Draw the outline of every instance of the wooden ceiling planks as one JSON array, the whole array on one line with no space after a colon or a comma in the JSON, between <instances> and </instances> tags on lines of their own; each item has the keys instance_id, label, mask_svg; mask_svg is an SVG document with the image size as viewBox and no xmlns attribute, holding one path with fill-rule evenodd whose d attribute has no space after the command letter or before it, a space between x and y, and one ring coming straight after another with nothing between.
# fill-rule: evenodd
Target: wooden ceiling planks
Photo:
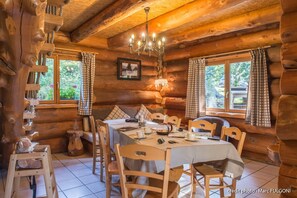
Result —
<instances>
[{"instance_id":1,"label":"wooden ceiling planks","mask_svg":"<svg viewBox=\"0 0 297 198\"><path fill-rule=\"evenodd\" d=\"M115 2L99 13L94 17L76 29L71 33L71 40L74 42L78 42L84 39L89 36L106 29L110 27L120 21L121 21L137 12L143 9L143 7L148 7L153 0L142 1L136 0L120 0Z\"/></svg>"},{"instance_id":2,"label":"wooden ceiling planks","mask_svg":"<svg viewBox=\"0 0 297 198\"><path fill-rule=\"evenodd\" d=\"M240 15L234 16L229 18L204 25L195 27L196 28L190 28L183 31L178 31L177 28L169 31L165 33L167 39L166 46L171 47L178 44L179 45L185 42L190 42L195 40L213 36L215 36L237 31L255 28L264 25L274 23L280 21L281 12L281 8L279 4L277 4L257 10Z\"/></svg>"},{"instance_id":3,"label":"wooden ceiling planks","mask_svg":"<svg viewBox=\"0 0 297 198\"><path fill-rule=\"evenodd\" d=\"M61 29L61 30L66 32L70 32L72 31L91 18L107 7L115 1L116 0L71 0L68 4L63 7L64 13L63 11L64 23Z\"/></svg>"},{"instance_id":4,"label":"wooden ceiling planks","mask_svg":"<svg viewBox=\"0 0 297 198\"><path fill-rule=\"evenodd\" d=\"M181 33L183 28L186 27L185 29L194 28L198 25L205 24L219 20L221 20L224 18L229 17L259 9L271 5L279 3L278 0L229 0L223 1L211 0L205 1L197 0L165 14L154 19L149 21L149 26L150 30L159 33L168 31L175 28L175 31ZM117 35L108 39L108 44L110 48L115 48L120 47L126 45L127 41L131 34L135 32L142 32L146 24L142 24L130 30Z\"/></svg>"}]
</instances>

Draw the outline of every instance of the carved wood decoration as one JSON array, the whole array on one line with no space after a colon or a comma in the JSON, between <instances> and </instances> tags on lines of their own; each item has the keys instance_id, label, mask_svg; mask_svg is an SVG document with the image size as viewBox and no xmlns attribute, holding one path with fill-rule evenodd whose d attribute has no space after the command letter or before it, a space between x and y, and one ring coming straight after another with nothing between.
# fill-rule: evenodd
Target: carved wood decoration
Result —
<instances>
[{"instance_id":1,"label":"carved wood decoration","mask_svg":"<svg viewBox=\"0 0 297 198\"><path fill-rule=\"evenodd\" d=\"M297 1L281 0L281 4L283 11L280 28L282 44L281 53L281 63L283 67L282 74L280 81L281 87L281 95L278 107L278 111L276 127L276 132L278 137L281 141L280 146L280 155L281 163L278 181L278 188L291 189L291 193L283 193L280 197L297 197L297 176L296 172L297 158L297 135L296 131L297 121L297 115L296 111L297 105L297 93L296 84L297 74L296 70L297 66L296 41L296 33L297 25L296 21L297 17Z\"/></svg>"},{"instance_id":2,"label":"carved wood decoration","mask_svg":"<svg viewBox=\"0 0 297 198\"><path fill-rule=\"evenodd\" d=\"M3 161L7 161L14 144L20 136L24 135L23 122L24 103L25 89L30 67L31 67L35 64L39 52L42 47L45 40L44 25L44 19L46 4L46 0L8 0L1 5L0 18L1 31L0 36L1 47L0 52L1 65L15 72L13 76L13 72L9 73L1 71L5 74L8 74L7 78L7 83L1 93L3 106L2 110L3 116L3 131L2 142L5 143L3 147Z\"/></svg>"}]
</instances>

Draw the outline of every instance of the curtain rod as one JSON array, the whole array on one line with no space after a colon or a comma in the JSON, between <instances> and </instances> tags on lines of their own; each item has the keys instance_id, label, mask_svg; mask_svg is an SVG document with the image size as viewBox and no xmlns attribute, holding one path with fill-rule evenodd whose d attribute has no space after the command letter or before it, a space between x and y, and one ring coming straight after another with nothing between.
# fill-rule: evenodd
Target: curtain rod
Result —
<instances>
[{"instance_id":1,"label":"curtain rod","mask_svg":"<svg viewBox=\"0 0 297 198\"><path fill-rule=\"evenodd\" d=\"M231 55L245 52L249 52L250 50L259 49L260 47L259 48L252 48L243 50L239 50L230 52L222 53L213 55L203 56L198 58L203 58L207 59L208 58L212 58L219 57L227 55ZM265 46L260 48L263 48L264 49L272 47L273 46L268 45L270 46Z\"/></svg>"},{"instance_id":2,"label":"curtain rod","mask_svg":"<svg viewBox=\"0 0 297 198\"><path fill-rule=\"evenodd\" d=\"M66 51L73 52L84 52L83 50L79 50L66 48L58 47L54 47L58 50ZM86 51L85 52L87 52L92 53L96 55L100 54L98 52Z\"/></svg>"}]
</instances>

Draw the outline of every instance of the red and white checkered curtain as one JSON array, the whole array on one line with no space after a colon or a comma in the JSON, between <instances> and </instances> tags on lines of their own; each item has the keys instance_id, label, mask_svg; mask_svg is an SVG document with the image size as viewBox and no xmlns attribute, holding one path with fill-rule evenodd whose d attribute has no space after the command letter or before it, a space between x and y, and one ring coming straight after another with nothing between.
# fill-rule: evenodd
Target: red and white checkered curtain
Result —
<instances>
[{"instance_id":1,"label":"red and white checkered curtain","mask_svg":"<svg viewBox=\"0 0 297 198\"><path fill-rule=\"evenodd\" d=\"M93 94L93 89L95 74L95 54L86 52L81 52L82 56L82 60L81 75L82 75L81 82L80 99L78 108L79 114L80 115L90 115L92 114Z\"/></svg>"},{"instance_id":2,"label":"red and white checkered curtain","mask_svg":"<svg viewBox=\"0 0 297 198\"><path fill-rule=\"evenodd\" d=\"M197 58L190 58L192 59L189 59L188 82L187 87L186 110L185 117L194 119L200 116L205 116L206 112L205 90L205 59Z\"/></svg>"},{"instance_id":3,"label":"red and white checkered curtain","mask_svg":"<svg viewBox=\"0 0 297 198\"><path fill-rule=\"evenodd\" d=\"M265 50L263 49L257 49L251 51L252 60L251 61L251 69L249 86L248 97L248 101L246 115L246 122L254 126L265 127L271 127L270 108L268 80L267 66Z\"/></svg>"}]
</instances>

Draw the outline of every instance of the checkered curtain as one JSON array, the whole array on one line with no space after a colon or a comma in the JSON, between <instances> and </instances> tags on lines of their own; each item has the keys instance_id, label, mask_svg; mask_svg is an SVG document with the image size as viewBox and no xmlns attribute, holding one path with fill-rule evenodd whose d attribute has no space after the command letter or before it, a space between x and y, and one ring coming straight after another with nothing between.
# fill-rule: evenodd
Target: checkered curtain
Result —
<instances>
[{"instance_id":1,"label":"checkered curtain","mask_svg":"<svg viewBox=\"0 0 297 198\"><path fill-rule=\"evenodd\" d=\"M82 56L82 60L81 75L82 75L81 82L80 99L78 112L79 110L79 115L91 115L92 113L93 93L93 89L95 74L95 55L91 53L83 52L81 52Z\"/></svg>"},{"instance_id":2,"label":"checkered curtain","mask_svg":"<svg viewBox=\"0 0 297 198\"><path fill-rule=\"evenodd\" d=\"M188 82L187 87L186 110L185 117L194 119L200 116L205 116L206 111L205 92L205 59L197 58L190 58L192 59L189 59Z\"/></svg>"},{"instance_id":3,"label":"checkered curtain","mask_svg":"<svg viewBox=\"0 0 297 198\"><path fill-rule=\"evenodd\" d=\"M252 58L251 63L251 69L249 86L248 95L248 101L246 115L246 122L254 126L265 127L271 127L270 110L269 94L268 83L268 79L267 66L265 50L263 49L258 49L256 50L252 50L251 53Z\"/></svg>"}]
</instances>

